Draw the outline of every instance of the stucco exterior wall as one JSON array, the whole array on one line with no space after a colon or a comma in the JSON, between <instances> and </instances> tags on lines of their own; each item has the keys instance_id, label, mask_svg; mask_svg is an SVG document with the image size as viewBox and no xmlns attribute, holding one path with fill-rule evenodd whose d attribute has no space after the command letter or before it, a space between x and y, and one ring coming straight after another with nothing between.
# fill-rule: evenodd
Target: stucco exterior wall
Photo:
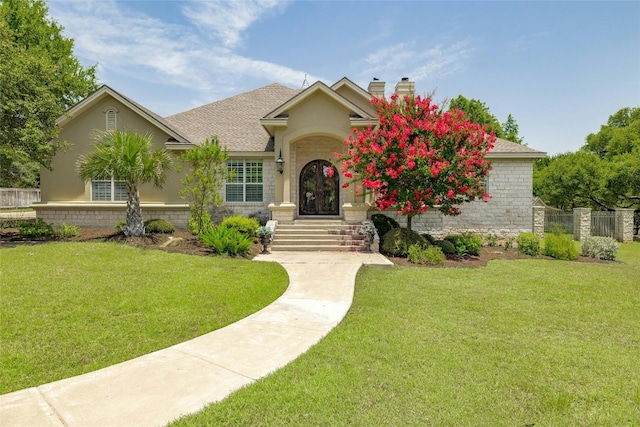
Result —
<instances>
[{"instance_id":1,"label":"stucco exterior wall","mask_svg":"<svg viewBox=\"0 0 640 427\"><path fill-rule=\"evenodd\" d=\"M41 167L41 202L91 202L91 186L80 179L76 172L76 162L81 155L87 154L94 148L92 138L96 130L106 130L106 110L111 109L117 110L117 128L121 130L133 130L142 133L152 133L154 148L164 147L169 135L157 128L123 104L108 96L82 113L62 128L59 140L68 141L69 145L68 149L53 157L53 171ZM139 190L141 200L145 202L168 203L182 203L178 193L181 186L180 181L181 175L171 171L162 190L149 185L143 185ZM178 153L172 153L177 157Z\"/></svg>"},{"instance_id":2,"label":"stucco exterior wall","mask_svg":"<svg viewBox=\"0 0 640 427\"><path fill-rule=\"evenodd\" d=\"M494 233L502 237L512 237L524 232L532 232L532 175L533 159L493 159L492 164L493 168L490 172L488 178L488 192L492 197L488 202L476 201L461 206L462 215L456 216L444 216L436 211L429 211L425 214L413 218L412 229L421 233L428 233L438 238L451 234L470 232L481 234ZM402 226L406 226L406 217L396 215L393 211L386 214L397 220Z\"/></svg>"}]
</instances>

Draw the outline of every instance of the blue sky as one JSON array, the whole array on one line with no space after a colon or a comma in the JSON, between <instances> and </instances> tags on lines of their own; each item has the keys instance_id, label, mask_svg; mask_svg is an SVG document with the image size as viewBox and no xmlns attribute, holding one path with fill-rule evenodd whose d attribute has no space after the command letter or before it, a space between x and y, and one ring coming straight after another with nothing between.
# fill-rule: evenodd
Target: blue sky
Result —
<instances>
[{"instance_id":1,"label":"blue sky","mask_svg":"<svg viewBox=\"0 0 640 427\"><path fill-rule=\"evenodd\" d=\"M597 132L610 115L622 108L640 106L640 2L556 2L308 1L65 1L49 0L50 16L65 28L65 35L75 38L75 53L85 65L98 64L99 82L107 84L159 114L166 116L274 82L300 88L306 75L310 83L320 80L330 85L345 76L366 88L373 76L387 82L388 93L402 76L414 80L418 93L435 93L434 99L441 101L461 95L483 101L503 123L510 112L520 125L520 134L531 147L552 154L580 149L588 133Z\"/></svg>"}]
</instances>

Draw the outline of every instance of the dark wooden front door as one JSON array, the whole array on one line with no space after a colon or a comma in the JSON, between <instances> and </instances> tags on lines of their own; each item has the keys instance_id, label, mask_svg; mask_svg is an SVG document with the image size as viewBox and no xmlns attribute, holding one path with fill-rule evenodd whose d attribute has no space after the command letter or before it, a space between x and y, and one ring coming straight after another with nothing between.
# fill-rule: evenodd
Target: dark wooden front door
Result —
<instances>
[{"instance_id":1,"label":"dark wooden front door","mask_svg":"<svg viewBox=\"0 0 640 427\"><path fill-rule=\"evenodd\" d=\"M328 162L323 160L316 160L305 165L300 175L299 202L299 211L300 215L339 215L339 178L337 170Z\"/></svg>"}]
</instances>

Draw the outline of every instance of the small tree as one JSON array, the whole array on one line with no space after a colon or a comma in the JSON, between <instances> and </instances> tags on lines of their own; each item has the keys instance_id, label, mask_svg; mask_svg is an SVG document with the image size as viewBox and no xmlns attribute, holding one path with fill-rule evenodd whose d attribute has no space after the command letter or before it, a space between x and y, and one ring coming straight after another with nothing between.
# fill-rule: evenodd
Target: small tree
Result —
<instances>
[{"instance_id":1,"label":"small tree","mask_svg":"<svg viewBox=\"0 0 640 427\"><path fill-rule=\"evenodd\" d=\"M181 162L180 171L187 164L189 168L185 178L180 181L184 186L179 195L190 203L190 211L189 228L192 233L199 234L209 228L212 223L208 208L219 204L223 201L220 192L227 173L225 163L228 158L228 151L220 145L216 136L198 146L183 153L179 158Z\"/></svg>"},{"instance_id":2,"label":"small tree","mask_svg":"<svg viewBox=\"0 0 640 427\"><path fill-rule=\"evenodd\" d=\"M98 132L95 137L96 144L94 151L79 158L77 168L79 176L86 181L93 179L111 179L124 181L127 188L127 203L125 235L130 236L143 236L145 231L138 192L138 188L141 184L150 183L159 188L165 183L167 173L171 167L171 156L164 148L151 150L152 138L150 134L143 135L138 133L126 131Z\"/></svg>"},{"instance_id":3,"label":"small tree","mask_svg":"<svg viewBox=\"0 0 640 427\"><path fill-rule=\"evenodd\" d=\"M486 200L491 196L485 193L484 180L491 166L484 157L492 147L495 140L493 133L487 134L486 127L466 121L461 110L443 111L428 98L406 96L401 100L394 94L390 100L375 98L371 101L376 109L379 122L379 126L355 131L345 142L347 149L346 155L336 154L341 161L341 171L347 179L361 181L364 187L374 192L376 206L383 211L394 209L400 214L407 216L407 227L411 229L412 217L434 207L446 215L459 215L458 205L479 198Z\"/></svg>"}]
</instances>

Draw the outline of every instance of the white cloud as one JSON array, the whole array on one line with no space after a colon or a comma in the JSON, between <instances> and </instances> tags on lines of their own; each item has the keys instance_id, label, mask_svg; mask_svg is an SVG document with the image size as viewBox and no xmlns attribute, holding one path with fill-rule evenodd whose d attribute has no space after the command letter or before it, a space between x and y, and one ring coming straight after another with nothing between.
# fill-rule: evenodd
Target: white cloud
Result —
<instances>
[{"instance_id":1,"label":"white cloud","mask_svg":"<svg viewBox=\"0 0 640 427\"><path fill-rule=\"evenodd\" d=\"M223 32L226 44L218 44L204 37L191 26L168 23L144 14L127 9L114 0L97 2L51 2L50 7L52 17L65 27L65 34L75 39L75 53L88 64L99 63L99 72L122 76L148 82L180 87L197 91L200 98L207 102L234 94L243 89L248 79L255 78L264 82L276 81L293 86L300 86L305 76L304 72L271 62L257 60L240 55L228 46L234 40L239 40L241 31L246 28L260 16L259 10L276 7L276 2L256 6L258 2L239 2L242 6L234 6L235 2L222 2L228 13L232 10L242 10L242 19L238 19ZM211 8L214 3L202 2L201 9ZM309 76L309 80L318 78Z\"/></svg>"},{"instance_id":2,"label":"white cloud","mask_svg":"<svg viewBox=\"0 0 640 427\"><path fill-rule=\"evenodd\" d=\"M213 31L226 47L236 47L242 40L242 32L249 28L252 24L266 14L283 10L286 3L280 0L211 0L192 2L183 8L183 13L195 23L208 31Z\"/></svg>"},{"instance_id":3,"label":"white cloud","mask_svg":"<svg viewBox=\"0 0 640 427\"><path fill-rule=\"evenodd\" d=\"M407 76L413 81L432 80L443 77L464 69L466 60L473 53L467 41L462 41L447 45L439 44L432 46L417 46L416 41L411 41L381 48L370 54L363 60L361 76L365 79L369 79L374 76L384 79L390 78L394 80Z\"/></svg>"}]
</instances>

